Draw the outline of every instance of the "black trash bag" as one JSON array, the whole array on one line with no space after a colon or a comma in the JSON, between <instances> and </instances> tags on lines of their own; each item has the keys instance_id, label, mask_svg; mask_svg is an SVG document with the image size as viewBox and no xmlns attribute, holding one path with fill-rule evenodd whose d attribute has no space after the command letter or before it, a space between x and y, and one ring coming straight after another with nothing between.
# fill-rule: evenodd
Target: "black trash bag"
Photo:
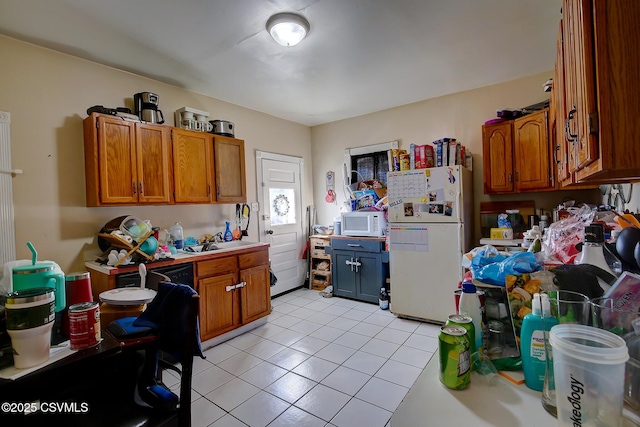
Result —
<instances>
[{"instance_id":1,"label":"black trash bag","mask_svg":"<svg viewBox=\"0 0 640 427\"><path fill-rule=\"evenodd\" d=\"M270 286L272 287L276 285L278 280L274 273L272 269L271 268L269 269L270 275Z\"/></svg>"}]
</instances>

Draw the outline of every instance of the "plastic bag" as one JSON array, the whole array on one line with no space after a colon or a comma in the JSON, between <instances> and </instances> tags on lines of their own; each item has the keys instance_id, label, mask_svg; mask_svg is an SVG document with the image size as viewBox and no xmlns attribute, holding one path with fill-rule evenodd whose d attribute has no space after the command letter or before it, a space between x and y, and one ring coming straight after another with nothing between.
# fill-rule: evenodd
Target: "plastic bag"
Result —
<instances>
[{"instance_id":1,"label":"plastic bag","mask_svg":"<svg viewBox=\"0 0 640 427\"><path fill-rule=\"evenodd\" d=\"M516 275L524 273L531 273L542 269L542 265L534 253L528 252L520 252L512 255L501 261L482 265L483 262L492 261L489 259L480 259L477 264L474 256L471 268L475 279L485 283L500 286L505 286L506 275ZM493 259L497 260L498 256ZM477 258L481 258L479 255Z\"/></svg>"},{"instance_id":2,"label":"plastic bag","mask_svg":"<svg viewBox=\"0 0 640 427\"><path fill-rule=\"evenodd\" d=\"M502 261L508 257L501 253L492 245L486 245L484 246L475 248L463 256L462 261L462 267L469 269L478 269L485 265Z\"/></svg>"},{"instance_id":3,"label":"plastic bag","mask_svg":"<svg viewBox=\"0 0 640 427\"><path fill-rule=\"evenodd\" d=\"M508 215L505 213L503 213L498 215L497 220L498 228L512 228L512 225L508 218Z\"/></svg>"},{"instance_id":4,"label":"plastic bag","mask_svg":"<svg viewBox=\"0 0 640 427\"><path fill-rule=\"evenodd\" d=\"M543 237L543 252L547 260L552 261L559 261L565 264L572 264L576 255L579 253L575 247L579 243L583 241L584 227L592 223L595 213L586 205L581 208L568 208L570 216L559 221L552 223Z\"/></svg>"}]
</instances>

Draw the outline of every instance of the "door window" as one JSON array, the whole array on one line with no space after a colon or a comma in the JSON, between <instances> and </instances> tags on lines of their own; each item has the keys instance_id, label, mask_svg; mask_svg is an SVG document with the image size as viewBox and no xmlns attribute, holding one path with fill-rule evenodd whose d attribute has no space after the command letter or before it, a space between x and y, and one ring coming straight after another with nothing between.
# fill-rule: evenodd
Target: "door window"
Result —
<instances>
[{"instance_id":1,"label":"door window","mask_svg":"<svg viewBox=\"0 0 640 427\"><path fill-rule=\"evenodd\" d=\"M295 194L293 189L283 189L269 188L269 198L271 225L277 225L296 224L296 217Z\"/></svg>"}]
</instances>

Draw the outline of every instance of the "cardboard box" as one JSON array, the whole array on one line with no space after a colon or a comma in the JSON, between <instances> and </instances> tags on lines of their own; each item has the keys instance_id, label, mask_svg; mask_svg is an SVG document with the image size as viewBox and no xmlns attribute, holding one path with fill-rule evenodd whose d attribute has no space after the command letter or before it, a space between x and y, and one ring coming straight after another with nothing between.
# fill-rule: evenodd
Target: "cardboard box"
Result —
<instances>
[{"instance_id":1,"label":"cardboard box","mask_svg":"<svg viewBox=\"0 0 640 427\"><path fill-rule=\"evenodd\" d=\"M490 233L490 238L493 239L506 239L508 240L513 239L513 229L511 228L491 228Z\"/></svg>"}]
</instances>

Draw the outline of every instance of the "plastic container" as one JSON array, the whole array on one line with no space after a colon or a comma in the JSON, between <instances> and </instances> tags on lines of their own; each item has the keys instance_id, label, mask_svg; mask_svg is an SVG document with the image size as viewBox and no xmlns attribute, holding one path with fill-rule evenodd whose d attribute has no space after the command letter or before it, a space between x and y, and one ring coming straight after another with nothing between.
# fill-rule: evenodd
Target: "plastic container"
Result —
<instances>
[{"instance_id":1,"label":"plastic container","mask_svg":"<svg viewBox=\"0 0 640 427\"><path fill-rule=\"evenodd\" d=\"M182 227L179 222L176 222L169 230L174 245L176 249L183 249L184 245L184 232Z\"/></svg>"},{"instance_id":2,"label":"plastic container","mask_svg":"<svg viewBox=\"0 0 640 427\"><path fill-rule=\"evenodd\" d=\"M523 321L521 332L521 354L525 383L529 388L538 391L542 391L544 384L546 368L546 353L545 349L546 341L546 336L551 328L559 322L550 314L550 302L546 295L535 294L532 301L532 313L526 315ZM543 322L543 312L545 317Z\"/></svg>"},{"instance_id":3,"label":"plastic container","mask_svg":"<svg viewBox=\"0 0 640 427\"><path fill-rule=\"evenodd\" d=\"M625 375L625 364L629 357L624 339L610 332L589 326L570 324L561 324L553 327L550 332L550 341L553 352L555 385L557 401L558 426L621 426Z\"/></svg>"},{"instance_id":4,"label":"plastic container","mask_svg":"<svg viewBox=\"0 0 640 427\"><path fill-rule=\"evenodd\" d=\"M379 298L379 307L384 310L388 310L389 308L389 298L385 287L381 287Z\"/></svg>"},{"instance_id":5,"label":"plastic container","mask_svg":"<svg viewBox=\"0 0 640 427\"><path fill-rule=\"evenodd\" d=\"M132 237L134 240L138 240L151 230L150 224L134 216L127 216L122 222L119 228L121 232Z\"/></svg>"},{"instance_id":6,"label":"plastic container","mask_svg":"<svg viewBox=\"0 0 640 427\"><path fill-rule=\"evenodd\" d=\"M341 235L341 224L342 224L341 220L341 216L338 216L334 218L333 225L333 234L336 235Z\"/></svg>"},{"instance_id":7,"label":"plastic container","mask_svg":"<svg viewBox=\"0 0 640 427\"><path fill-rule=\"evenodd\" d=\"M228 221L226 221L226 230L225 230L223 238L224 238L224 241L228 242L233 240L233 235L230 229L230 222Z\"/></svg>"},{"instance_id":8,"label":"plastic container","mask_svg":"<svg viewBox=\"0 0 640 427\"><path fill-rule=\"evenodd\" d=\"M584 228L584 241L581 254L576 257L575 264L590 264L598 267L617 277L621 274L622 266L621 261L607 249L604 243L604 227L600 224L593 224Z\"/></svg>"},{"instance_id":9,"label":"plastic container","mask_svg":"<svg viewBox=\"0 0 640 427\"><path fill-rule=\"evenodd\" d=\"M462 293L460 296L458 314L464 314L471 317L475 328L475 350L479 353L483 352L483 333L484 327L482 317L481 303L479 297L476 292L476 288L474 284L470 282L463 282L462 287Z\"/></svg>"}]
</instances>

